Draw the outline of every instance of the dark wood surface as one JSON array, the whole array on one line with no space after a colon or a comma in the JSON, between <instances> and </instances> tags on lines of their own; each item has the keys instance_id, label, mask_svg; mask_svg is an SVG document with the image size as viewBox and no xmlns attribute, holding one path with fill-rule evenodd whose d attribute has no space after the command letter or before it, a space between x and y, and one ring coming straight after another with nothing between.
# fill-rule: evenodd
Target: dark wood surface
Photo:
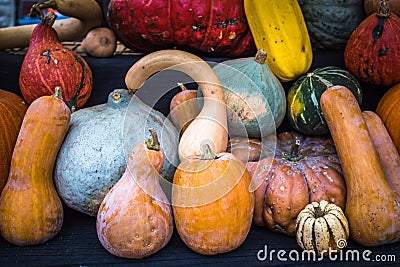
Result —
<instances>
[{"instance_id":1,"label":"dark wood surface","mask_svg":"<svg viewBox=\"0 0 400 267\"><path fill-rule=\"evenodd\" d=\"M329 266L381 266L385 265L400 266L400 242L393 244L370 248L361 246L350 240L347 247L343 252L358 252L360 256L359 262L349 254L344 254L336 260L331 259L295 261L289 258L288 253L294 250L301 252L294 238L271 232L265 228L253 226L245 242L237 249L228 253L212 256L205 256L197 254L189 249L181 240L176 231L166 247L152 256L141 260L133 260L115 257L107 252L98 241L95 226L95 218L77 212L65 207L65 214L64 223L61 231L56 237L45 244L27 247L20 247L9 244L0 236L0 266L124 266L128 265L163 266L179 266L202 265L224 266L228 265L271 266L318 266L322 264ZM127 71L140 56L121 56L104 59L85 57L92 69L94 80L93 92L86 106L91 106L106 102L107 96L114 88L125 88L124 78ZM189 78L181 74L165 72L150 79L143 88L136 92L141 99L166 115L168 114L168 104L173 95L177 92L176 82L189 82L189 88L197 86ZM23 55L13 55L6 53L0 53L0 88L20 94L18 83L19 70L23 59ZM321 66L335 65L340 67L344 67L342 51L314 52L314 60L311 69ZM375 110L377 104L387 88L380 88L362 83L364 95L362 106L362 110ZM257 253L266 246L269 253L275 249L272 259L262 261L257 258ZM285 119L278 131L292 130ZM284 257L287 261L279 260L276 253L280 250L286 251ZM211 64L225 60L220 58L203 58ZM368 256L370 261L363 260L361 255L368 250L372 251ZM376 256L382 258L387 257L387 262L374 260ZM290 87L291 83L283 83L286 90Z\"/></svg>"}]
</instances>

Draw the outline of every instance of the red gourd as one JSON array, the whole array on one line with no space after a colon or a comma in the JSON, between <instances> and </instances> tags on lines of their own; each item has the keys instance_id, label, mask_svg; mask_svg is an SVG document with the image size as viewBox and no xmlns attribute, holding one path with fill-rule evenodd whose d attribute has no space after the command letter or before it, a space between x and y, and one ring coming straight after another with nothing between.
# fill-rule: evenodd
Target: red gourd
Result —
<instances>
[{"instance_id":1,"label":"red gourd","mask_svg":"<svg viewBox=\"0 0 400 267\"><path fill-rule=\"evenodd\" d=\"M360 81L372 84L388 86L392 85L400 81L400 76L398 72L400 68L400 18L394 13L390 11L387 0L382 0L378 12L371 15L364 19L351 35L347 43L344 53L344 62L348 70Z\"/></svg>"},{"instance_id":2,"label":"red gourd","mask_svg":"<svg viewBox=\"0 0 400 267\"><path fill-rule=\"evenodd\" d=\"M175 47L182 50L189 50L193 52L207 53L220 56L236 57L255 54L255 46L244 11L244 1L235 0L213 1L195 1L157 0L153 1L135 0L110 0L108 6L106 0L102 4L110 26L116 34L118 40L126 46L138 52L148 52Z\"/></svg>"},{"instance_id":3,"label":"red gourd","mask_svg":"<svg viewBox=\"0 0 400 267\"><path fill-rule=\"evenodd\" d=\"M79 55L73 51L67 48L59 41L57 33L52 26L55 19L55 13L49 13L45 18L39 10L32 9L43 21L36 26L32 33L29 48L24 58L21 68L19 79L20 90L25 100L30 103L41 96L48 95L53 95L55 86L61 86L63 89L63 98L67 105L72 109L80 108L87 102L92 90L92 73L90 68L86 61Z\"/></svg>"}]
</instances>

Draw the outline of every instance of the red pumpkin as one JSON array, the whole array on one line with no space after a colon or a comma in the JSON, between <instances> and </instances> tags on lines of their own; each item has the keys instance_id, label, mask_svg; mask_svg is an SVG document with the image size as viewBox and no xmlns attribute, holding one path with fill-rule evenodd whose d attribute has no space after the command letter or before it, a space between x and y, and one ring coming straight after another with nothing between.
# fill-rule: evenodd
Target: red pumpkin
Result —
<instances>
[{"instance_id":1,"label":"red pumpkin","mask_svg":"<svg viewBox=\"0 0 400 267\"><path fill-rule=\"evenodd\" d=\"M29 48L24 58L21 68L19 79L20 89L24 98L29 104L41 96L54 94L54 88L59 86L63 88L63 99L71 109L82 107L86 102L91 94L92 86L92 73L86 61L78 54L67 48L59 41L57 33L52 27L55 18L50 15L34 28L30 42Z\"/></svg>"},{"instance_id":2,"label":"red pumpkin","mask_svg":"<svg viewBox=\"0 0 400 267\"><path fill-rule=\"evenodd\" d=\"M126 46L138 52L148 52L175 47L181 49L213 54L213 55L235 57L255 54L255 47L251 33L249 29L244 11L244 2L239 0L211 1L197 1L157 0L153 1L133 0L111 0L106 11L109 25L117 35L118 40ZM102 3L103 8L106 3Z\"/></svg>"},{"instance_id":3,"label":"red pumpkin","mask_svg":"<svg viewBox=\"0 0 400 267\"><path fill-rule=\"evenodd\" d=\"M361 81L377 85L390 86L400 81L399 68L400 70L400 18L389 10L388 4L387 0L382 0L378 13L374 13L363 20L357 28L352 33L347 43L344 54L344 62L348 70Z\"/></svg>"},{"instance_id":4,"label":"red pumpkin","mask_svg":"<svg viewBox=\"0 0 400 267\"><path fill-rule=\"evenodd\" d=\"M21 97L13 93L0 89L0 194L3 189L8 178L11 161L12 156L14 148L26 110L27 110L27 106Z\"/></svg>"},{"instance_id":5,"label":"red pumpkin","mask_svg":"<svg viewBox=\"0 0 400 267\"><path fill-rule=\"evenodd\" d=\"M252 178L252 184L255 189L255 207L253 221L256 225L265 226L271 230L293 236L295 232L296 217L307 204L324 200L335 204L344 209L346 198L346 189L338 157L332 139L325 136L312 137L303 135L296 132L284 132L275 137L269 137L262 141L262 159L257 162L248 162L247 166Z\"/></svg>"}]
</instances>

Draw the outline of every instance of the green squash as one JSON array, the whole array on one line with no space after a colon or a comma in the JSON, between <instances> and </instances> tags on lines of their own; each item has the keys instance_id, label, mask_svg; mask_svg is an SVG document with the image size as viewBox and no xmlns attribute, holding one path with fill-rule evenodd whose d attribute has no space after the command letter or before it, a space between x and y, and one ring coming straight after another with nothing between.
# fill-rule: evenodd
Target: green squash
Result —
<instances>
[{"instance_id":1,"label":"green squash","mask_svg":"<svg viewBox=\"0 0 400 267\"><path fill-rule=\"evenodd\" d=\"M352 32L366 16L364 9L363 0L350 0L346 1L338 0L298 0L305 20L310 37L313 49L343 49Z\"/></svg>"},{"instance_id":2,"label":"green squash","mask_svg":"<svg viewBox=\"0 0 400 267\"><path fill-rule=\"evenodd\" d=\"M213 69L220 81L224 91L227 111L228 132L230 136L239 136L253 138L261 138L275 132L277 127L281 124L285 116L286 110L286 97L285 92L281 83L273 73L265 62L267 56L265 50L259 50L255 57L240 58L224 61L214 66ZM202 95L201 90L197 90L200 98L200 104Z\"/></svg>"},{"instance_id":3,"label":"green squash","mask_svg":"<svg viewBox=\"0 0 400 267\"><path fill-rule=\"evenodd\" d=\"M335 66L328 66L319 68L300 77L295 81L289 89L287 96L287 115L289 123L293 126L293 128L306 135L321 135L329 133L329 130L322 114L319 102L321 95L329 86L336 85L341 85L350 89L360 104L362 100L362 90L360 85L356 78L346 70L340 68Z\"/></svg>"}]
</instances>

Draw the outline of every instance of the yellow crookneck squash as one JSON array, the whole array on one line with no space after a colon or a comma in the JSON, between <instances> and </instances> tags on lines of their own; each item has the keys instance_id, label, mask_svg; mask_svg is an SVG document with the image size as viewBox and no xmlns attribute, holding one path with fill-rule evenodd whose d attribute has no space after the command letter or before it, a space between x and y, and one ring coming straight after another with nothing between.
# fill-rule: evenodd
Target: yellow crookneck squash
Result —
<instances>
[{"instance_id":1,"label":"yellow crookneck squash","mask_svg":"<svg viewBox=\"0 0 400 267\"><path fill-rule=\"evenodd\" d=\"M283 82L293 81L298 77L308 71L311 65L313 56L310 39L303 15L297 0L244 0L244 6L246 15L257 49L264 49L267 53L267 63L275 75Z\"/></svg>"}]
</instances>

